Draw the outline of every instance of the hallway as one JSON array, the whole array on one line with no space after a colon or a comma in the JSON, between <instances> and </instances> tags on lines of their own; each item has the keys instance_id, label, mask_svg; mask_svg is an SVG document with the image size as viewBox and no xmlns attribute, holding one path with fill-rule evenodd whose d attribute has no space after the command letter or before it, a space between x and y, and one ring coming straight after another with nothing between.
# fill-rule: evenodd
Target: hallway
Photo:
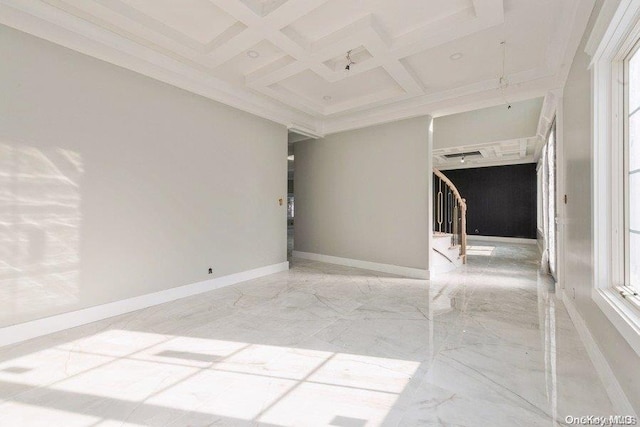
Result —
<instances>
[{"instance_id":1,"label":"hallway","mask_svg":"<svg viewBox=\"0 0 640 427\"><path fill-rule=\"evenodd\" d=\"M565 415L613 415L612 407L562 303L547 291L550 282L538 274L535 245L471 245L467 266L429 282L395 277L357 269L294 259L292 270L0 349L0 425L98 426L117 425L326 425L348 427L386 425L435 425L496 426L564 424Z\"/></svg>"}]
</instances>

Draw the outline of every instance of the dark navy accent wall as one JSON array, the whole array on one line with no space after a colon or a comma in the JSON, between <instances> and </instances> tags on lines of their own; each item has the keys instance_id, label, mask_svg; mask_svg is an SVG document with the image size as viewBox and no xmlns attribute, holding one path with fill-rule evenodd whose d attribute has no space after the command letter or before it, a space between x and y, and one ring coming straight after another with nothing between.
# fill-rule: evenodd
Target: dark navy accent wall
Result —
<instances>
[{"instance_id":1,"label":"dark navy accent wall","mask_svg":"<svg viewBox=\"0 0 640 427\"><path fill-rule=\"evenodd\" d=\"M522 164L505 166L449 170L442 172L455 184L463 198L467 200L468 209L467 222L467 234L474 235L527 238L536 239L537 190L536 179L536 164Z\"/></svg>"}]
</instances>

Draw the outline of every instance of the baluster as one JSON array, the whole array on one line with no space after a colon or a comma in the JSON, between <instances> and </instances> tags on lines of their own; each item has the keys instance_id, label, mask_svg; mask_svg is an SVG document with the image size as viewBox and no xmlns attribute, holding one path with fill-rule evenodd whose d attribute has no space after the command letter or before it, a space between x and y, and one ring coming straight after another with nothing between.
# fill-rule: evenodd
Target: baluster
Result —
<instances>
[{"instance_id":1,"label":"baluster","mask_svg":"<svg viewBox=\"0 0 640 427\"><path fill-rule=\"evenodd\" d=\"M434 168L434 192L436 196L434 200L435 207L434 212L434 230L451 234L452 245L460 245L460 253L463 263L466 263L466 213L467 211L466 200L461 197L458 191L448 178L438 170Z\"/></svg>"},{"instance_id":2,"label":"baluster","mask_svg":"<svg viewBox=\"0 0 640 427\"><path fill-rule=\"evenodd\" d=\"M443 203L442 182L441 179L439 183L438 202L438 230L442 233L443 213L444 213L443 208L444 210Z\"/></svg>"},{"instance_id":3,"label":"baluster","mask_svg":"<svg viewBox=\"0 0 640 427\"><path fill-rule=\"evenodd\" d=\"M448 225L449 223L448 229L448 233L453 233L453 229L452 225L453 219L453 194L449 188L448 194L447 192L448 206Z\"/></svg>"}]
</instances>

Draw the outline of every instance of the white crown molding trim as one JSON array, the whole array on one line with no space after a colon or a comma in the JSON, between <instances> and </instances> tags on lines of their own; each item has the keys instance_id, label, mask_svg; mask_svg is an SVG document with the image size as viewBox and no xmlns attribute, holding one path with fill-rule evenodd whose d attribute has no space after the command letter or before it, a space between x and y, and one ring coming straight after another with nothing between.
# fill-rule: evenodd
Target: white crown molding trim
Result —
<instances>
[{"instance_id":1,"label":"white crown molding trim","mask_svg":"<svg viewBox=\"0 0 640 427\"><path fill-rule=\"evenodd\" d=\"M605 357L583 319L574 304L572 299L562 291L561 299L565 306L569 315L594 366L597 373L600 378L611 401L615 413L620 414L635 416L637 417L635 410L628 399Z\"/></svg>"},{"instance_id":2,"label":"white crown molding trim","mask_svg":"<svg viewBox=\"0 0 640 427\"><path fill-rule=\"evenodd\" d=\"M327 263L351 267L380 272L398 275L416 279L429 280L429 270L372 262L332 256L320 254L296 251L293 251L293 257Z\"/></svg>"},{"instance_id":3,"label":"white crown molding trim","mask_svg":"<svg viewBox=\"0 0 640 427\"><path fill-rule=\"evenodd\" d=\"M308 137L304 139L318 139L323 137L323 135L315 133L312 130L296 124L291 124L287 126L287 128L289 132L293 132L304 137ZM296 142L298 141L294 141L292 142Z\"/></svg>"},{"instance_id":4,"label":"white crown molding trim","mask_svg":"<svg viewBox=\"0 0 640 427\"><path fill-rule=\"evenodd\" d=\"M316 118L254 94L240 92L225 82L147 47L133 42L124 37L41 2L30 0L5 0L0 6L0 23L73 50L144 75L269 120L286 125L292 122L302 123L311 128L318 128L319 123Z\"/></svg>"},{"instance_id":5,"label":"white crown molding trim","mask_svg":"<svg viewBox=\"0 0 640 427\"><path fill-rule=\"evenodd\" d=\"M323 131L324 135L350 130L426 115L436 117L504 104L506 98L510 103L543 96L548 92L549 87L557 87L557 76L546 76L513 84L504 91L504 98L499 90L497 79L479 83L445 92L417 97L404 102L380 107L360 113L325 119L323 123Z\"/></svg>"},{"instance_id":6,"label":"white crown molding trim","mask_svg":"<svg viewBox=\"0 0 640 427\"><path fill-rule=\"evenodd\" d=\"M536 163L535 159L532 155L524 158L521 158L509 160L499 160L475 163L467 162L463 164L459 162L459 160L457 164L451 164L443 163L445 164L436 165L437 168L442 171L453 170L466 169L479 168L492 167L514 165Z\"/></svg>"},{"instance_id":7,"label":"white crown molding trim","mask_svg":"<svg viewBox=\"0 0 640 427\"><path fill-rule=\"evenodd\" d=\"M506 237L493 236L471 235L467 235L467 240L473 242L484 242L507 243L538 245L537 239L524 238Z\"/></svg>"},{"instance_id":8,"label":"white crown molding trim","mask_svg":"<svg viewBox=\"0 0 640 427\"><path fill-rule=\"evenodd\" d=\"M113 302L36 320L0 328L0 347L24 341L41 336L116 316L138 310L192 296L253 279L288 270L289 262L283 262L191 284Z\"/></svg>"},{"instance_id":9,"label":"white crown molding trim","mask_svg":"<svg viewBox=\"0 0 640 427\"><path fill-rule=\"evenodd\" d=\"M574 16L572 29L568 35L564 53L564 56L560 57L561 61L557 64L558 68L558 77L559 85L555 89L564 87L570 71L575 56L577 52L589 22L589 20L595 4L595 0L581 0L576 11Z\"/></svg>"},{"instance_id":10,"label":"white crown molding trim","mask_svg":"<svg viewBox=\"0 0 640 427\"><path fill-rule=\"evenodd\" d=\"M238 33L239 29L234 27L232 33L218 37L226 40L232 36L234 49L218 47L207 55L201 52L193 58L186 53L188 46L184 45L174 53L169 47L160 52L151 45L172 37L160 31L146 43L137 32L138 41L129 38L116 28L109 29L43 1L33 0L3 0L0 6L0 22L12 27L72 49L281 124L299 123L319 134L327 134L425 115L435 116L468 110L471 105L480 103L497 105L504 100L499 92L497 78L431 94L422 94L423 89L410 69L405 69L398 61L408 55L504 23L503 0L474 0L473 7L477 17L463 24L458 20L469 17L464 14L446 19L394 40L388 40L371 17L356 23L357 34L348 33L345 40L333 40L332 44L344 50L344 44L352 36L363 42L374 54L374 63L393 51L394 62L380 63L406 93L400 94L382 92L334 106L313 105L266 87L243 90L211 75L203 64L196 64L194 58L225 58L260 39L271 40L283 44L289 54L301 55L305 50L276 28L317 7L326 0L291 2L290 11L283 6L265 17L270 24L263 28L255 23L262 22L239 0L214 0L244 26L258 25L261 30L255 28ZM557 87L564 74L580 39L594 0L585 0L563 10L563 15L573 22L552 34L544 65L509 76L510 86L504 94L510 102L543 95L551 88ZM336 74L316 66L313 70L328 78ZM278 75L286 71L285 67L276 71Z\"/></svg>"},{"instance_id":11,"label":"white crown molding trim","mask_svg":"<svg viewBox=\"0 0 640 427\"><path fill-rule=\"evenodd\" d=\"M618 8L618 4L615 2L608 2L604 1L593 28L586 43L584 51L591 57L595 54L599 44L606 32L612 19ZM626 0L622 1L626 3Z\"/></svg>"},{"instance_id":12,"label":"white crown molding trim","mask_svg":"<svg viewBox=\"0 0 640 427\"><path fill-rule=\"evenodd\" d=\"M570 29L566 43L560 43L562 35L556 34L551 44L564 45L563 56L560 55L560 51L546 52L555 58L547 58L552 62L560 62L560 68L553 69L554 64L550 64L552 69L544 68L529 70L510 76L511 83L502 97L498 92L499 82L492 80L433 94L422 95L406 101L374 108L361 113L354 112L340 117L329 117L324 120L323 127L324 134L329 134L428 114L435 117L503 104L505 98L512 102L542 96L563 86L588 22L595 0L585 0L579 2L576 10L565 10L567 17L572 17Z\"/></svg>"},{"instance_id":13,"label":"white crown molding trim","mask_svg":"<svg viewBox=\"0 0 640 427\"><path fill-rule=\"evenodd\" d=\"M615 11L606 22L607 26L601 34L593 34L588 41L595 45L589 69L593 69L595 64L606 54L609 59L613 59L619 49L621 49L621 45L628 36L630 32L637 31L634 25L638 18L638 6L640 0L621 0ZM603 12L610 13L609 8ZM609 15L605 15L603 19L607 19Z\"/></svg>"}]
</instances>

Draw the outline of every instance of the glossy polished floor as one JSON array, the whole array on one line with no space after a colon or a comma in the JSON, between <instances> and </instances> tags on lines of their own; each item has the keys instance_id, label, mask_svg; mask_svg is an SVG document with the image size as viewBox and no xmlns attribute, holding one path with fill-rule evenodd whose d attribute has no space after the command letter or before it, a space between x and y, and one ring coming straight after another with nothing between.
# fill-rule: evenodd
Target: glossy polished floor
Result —
<instances>
[{"instance_id":1,"label":"glossy polished floor","mask_svg":"<svg viewBox=\"0 0 640 427\"><path fill-rule=\"evenodd\" d=\"M429 282L376 274L366 271L294 259L292 270L205 294L103 321L0 350L0 426L115 426L160 425L183 426L228 425L361 427L382 425L545 426L564 424L565 415L613 414L611 406L562 303L547 291L550 282L538 274L534 245L477 245L471 248L468 266Z\"/></svg>"}]
</instances>

